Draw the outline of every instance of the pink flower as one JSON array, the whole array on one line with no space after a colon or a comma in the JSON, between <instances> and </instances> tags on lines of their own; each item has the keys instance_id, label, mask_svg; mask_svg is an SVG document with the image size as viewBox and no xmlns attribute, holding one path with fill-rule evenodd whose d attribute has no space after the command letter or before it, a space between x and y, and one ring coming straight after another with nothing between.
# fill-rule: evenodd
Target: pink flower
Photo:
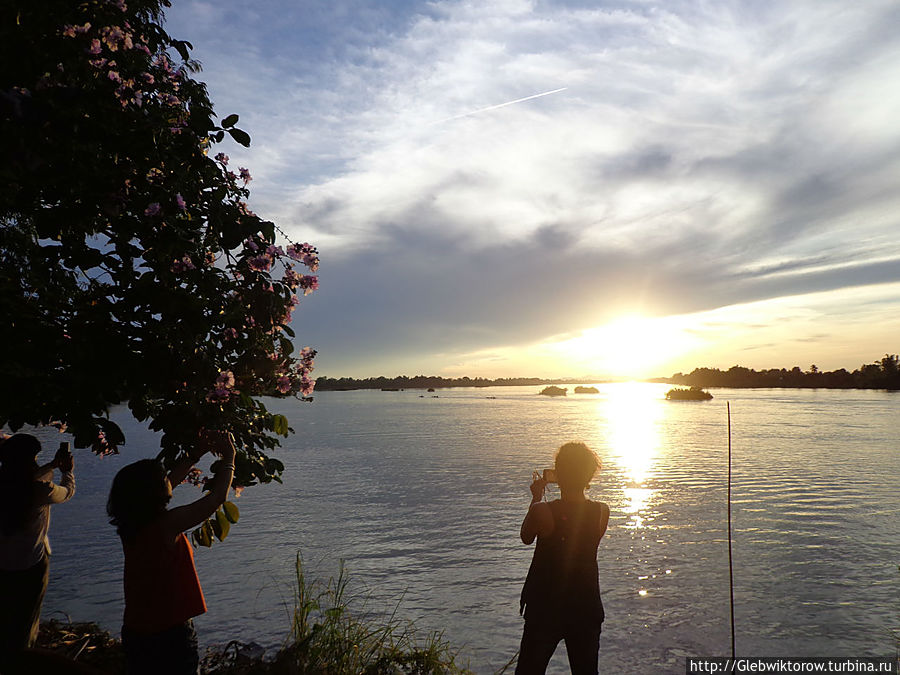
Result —
<instances>
[{"instance_id":1,"label":"pink flower","mask_svg":"<svg viewBox=\"0 0 900 675\"><path fill-rule=\"evenodd\" d=\"M236 339L238 336L238 331L232 327L224 329L223 333L224 339L228 340L231 339Z\"/></svg>"},{"instance_id":2,"label":"pink flower","mask_svg":"<svg viewBox=\"0 0 900 675\"><path fill-rule=\"evenodd\" d=\"M206 251L204 256L204 260L207 265L213 265L216 261L216 255L213 250Z\"/></svg>"},{"instance_id":3,"label":"pink flower","mask_svg":"<svg viewBox=\"0 0 900 675\"><path fill-rule=\"evenodd\" d=\"M313 393L315 385L315 380L304 380L301 385L301 394L304 396L309 396Z\"/></svg>"},{"instance_id":4,"label":"pink flower","mask_svg":"<svg viewBox=\"0 0 900 675\"><path fill-rule=\"evenodd\" d=\"M292 290L296 289L300 283L301 275L289 268L285 272L283 279L283 282Z\"/></svg>"},{"instance_id":5,"label":"pink flower","mask_svg":"<svg viewBox=\"0 0 900 675\"><path fill-rule=\"evenodd\" d=\"M258 246L253 240L249 239L247 239L244 243L245 248L252 251L258 251Z\"/></svg>"},{"instance_id":6,"label":"pink flower","mask_svg":"<svg viewBox=\"0 0 900 675\"><path fill-rule=\"evenodd\" d=\"M175 201L178 208L183 212L186 208L186 204L184 199L180 193L175 194Z\"/></svg>"},{"instance_id":7,"label":"pink flower","mask_svg":"<svg viewBox=\"0 0 900 675\"><path fill-rule=\"evenodd\" d=\"M288 376L284 375L276 379L277 387L278 391L283 394L286 394L290 392L292 387L291 380Z\"/></svg>"},{"instance_id":8,"label":"pink flower","mask_svg":"<svg viewBox=\"0 0 900 675\"><path fill-rule=\"evenodd\" d=\"M266 250L266 254L273 257L280 257L285 254L280 246L273 245L269 245Z\"/></svg>"},{"instance_id":9,"label":"pink flower","mask_svg":"<svg viewBox=\"0 0 900 675\"><path fill-rule=\"evenodd\" d=\"M221 152L215 156L215 160L219 162L223 165L227 165L229 160L228 156Z\"/></svg>"},{"instance_id":10,"label":"pink flower","mask_svg":"<svg viewBox=\"0 0 900 675\"><path fill-rule=\"evenodd\" d=\"M192 262L189 256L184 256L182 259L174 261L171 267L171 271L175 273L181 273L185 271L196 269Z\"/></svg>"},{"instance_id":11,"label":"pink flower","mask_svg":"<svg viewBox=\"0 0 900 675\"><path fill-rule=\"evenodd\" d=\"M271 267L271 259L265 255L261 255L249 259L248 262L250 269L260 272L268 271Z\"/></svg>"},{"instance_id":12,"label":"pink flower","mask_svg":"<svg viewBox=\"0 0 900 675\"><path fill-rule=\"evenodd\" d=\"M235 383L235 379L232 371L222 371L219 375L216 380L216 384L217 388L232 389Z\"/></svg>"},{"instance_id":13,"label":"pink flower","mask_svg":"<svg viewBox=\"0 0 900 675\"><path fill-rule=\"evenodd\" d=\"M108 72L108 78L112 81L117 83L121 83L121 78L118 72L116 71L112 71L112 70Z\"/></svg>"},{"instance_id":14,"label":"pink flower","mask_svg":"<svg viewBox=\"0 0 900 675\"><path fill-rule=\"evenodd\" d=\"M141 78L145 84L150 85L154 84L155 80L153 75L145 72L140 75Z\"/></svg>"},{"instance_id":15,"label":"pink flower","mask_svg":"<svg viewBox=\"0 0 900 675\"><path fill-rule=\"evenodd\" d=\"M151 56L151 51L147 45L143 44L138 44L135 48L135 49L144 53L149 56L150 54Z\"/></svg>"},{"instance_id":16,"label":"pink flower","mask_svg":"<svg viewBox=\"0 0 900 675\"><path fill-rule=\"evenodd\" d=\"M297 245L293 244L287 247L287 255L293 259L301 262L313 272L317 271L319 265L319 261L316 249L307 243Z\"/></svg>"},{"instance_id":17,"label":"pink flower","mask_svg":"<svg viewBox=\"0 0 900 675\"><path fill-rule=\"evenodd\" d=\"M63 27L62 36L67 37L75 37L76 33L75 26L71 25L67 25Z\"/></svg>"},{"instance_id":18,"label":"pink flower","mask_svg":"<svg viewBox=\"0 0 900 675\"><path fill-rule=\"evenodd\" d=\"M245 185L252 180L249 170L243 167L239 167L239 172L241 179L243 179Z\"/></svg>"},{"instance_id":19,"label":"pink flower","mask_svg":"<svg viewBox=\"0 0 900 675\"><path fill-rule=\"evenodd\" d=\"M206 400L210 402L224 402L230 399L231 391L226 388L220 387L216 387L215 389L207 393Z\"/></svg>"},{"instance_id":20,"label":"pink flower","mask_svg":"<svg viewBox=\"0 0 900 675\"><path fill-rule=\"evenodd\" d=\"M240 498L243 491L245 489L244 486L236 485L232 485L232 487L234 491L235 498Z\"/></svg>"},{"instance_id":21,"label":"pink flower","mask_svg":"<svg viewBox=\"0 0 900 675\"><path fill-rule=\"evenodd\" d=\"M300 287L304 290L304 295L308 295L319 288L318 279L316 276L302 276L300 283Z\"/></svg>"},{"instance_id":22,"label":"pink flower","mask_svg":"<svg viewBox=\"0 0 900 675\"><path fill-rule=\"evenodd\" d=\"M160 213L161 209L160 204L156 202L149 204L145 210L144 215L149 216L154 216Z\"/></svg>"},{"instance_id":23,"label":"pink flower","mask_svg":"<svg viewBox=\"0 0 900 675\"><path fill-rule=\"evenodd\" d=\"M91 45L86 51L90 54L95 55L99 55L101 52L101 45L100 40L95 38L91 40Z\"/></svg>"}]
</instances>

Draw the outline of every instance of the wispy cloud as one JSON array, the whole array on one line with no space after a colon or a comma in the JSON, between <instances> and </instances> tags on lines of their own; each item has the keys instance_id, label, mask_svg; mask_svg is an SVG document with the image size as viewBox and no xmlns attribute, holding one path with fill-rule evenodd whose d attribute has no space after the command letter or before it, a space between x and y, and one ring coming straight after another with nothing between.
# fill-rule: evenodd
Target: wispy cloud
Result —
<instances>
[{"instance_id":1,"label":"wispy cloud","mask_svg":"<svg viewBox=\"0 0 900 675\"><path fill-rule=\"evenodd\" d=\"M590 327L629 308L657 314L696 312L737 303L900 280L896 177L900 168L900 91L892 84L900 78L900 8L894 2L670 3L484 2L471 1L420 3L271 3L234 6L186 1L171 10L170 31L193 41L220 112L238 112L255 141L250 151L231 153L255 172L253 208L323 249L322 291L308 300L301 333L333 353L335 366L373 359L500 347Z\"/></svg>"}]
</instances>

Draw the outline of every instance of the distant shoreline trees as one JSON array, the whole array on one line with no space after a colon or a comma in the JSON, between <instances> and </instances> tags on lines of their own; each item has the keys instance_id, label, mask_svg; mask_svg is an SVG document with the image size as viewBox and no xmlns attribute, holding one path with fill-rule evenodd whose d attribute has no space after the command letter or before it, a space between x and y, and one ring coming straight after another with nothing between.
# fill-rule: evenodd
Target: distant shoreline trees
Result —
<instances>
[{"instance_id":1,"label":"distant shoreline trees","mask_svg":"<svg viewBox=\"0 0 900 675\"><path fill-rule=\"evenodd\" d=\"M651 381L700 387L759 388L800 388L877 389L900 390L900 356L886 354L878 362L863 365L851 372L845 369L823 372L814 363L805 372L799 367L763 370L759 371L740 366L734 366L724 371L717 368L697 368L687 374L679 372L667 378L655 378ZM366 389L413 389L503 386L526 386L585 383L589 378L503 378L493 379L477 377L446 378L438 376L417 375L413 376L356 378L348 377L337 378L319 377L316 381L317 391L332 391Z\"/></svg>"},{"instance_id":2,"label":"distant shoreline trees","mask_svg":"<svg viewBox=\"0 0 900 675\"><path fill-rule=\"evenodd\" d=\"M724 371L716 368L698 368L687 374L677 373L667 380L674 384L703 387L753 388L792 388L881 389L896 390L900 389L900 366L897 355L887 354L877 362L863 365L851 372L844 369L822 372L814 363L805 372L797 365L789 370L784 368L757 371L736 365Z\"/></svg>"}]
</instances>

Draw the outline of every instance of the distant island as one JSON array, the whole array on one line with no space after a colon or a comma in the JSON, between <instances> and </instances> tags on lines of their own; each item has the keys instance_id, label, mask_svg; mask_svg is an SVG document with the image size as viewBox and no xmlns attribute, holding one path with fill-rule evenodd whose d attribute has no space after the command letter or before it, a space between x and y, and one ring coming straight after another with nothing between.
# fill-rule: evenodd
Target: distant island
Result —
<instances>
[{"instance_id":1,"label":"distant island","mask_svg":"<svg viewBox=\"0 0 900 675\"><path fill-rule=\"evenodd\" d=\"M705 401L713 399L713 395L706 391L698 387L692 387L688 389L680 388L670 389L666 394L666 399L673 401Z\"/></svg>"},{"instance_id":2,"label":"distant island","mask_svg":"<svg viewBox=\"0 0 900 675\"><path fill-rule=\"evenodd\" d=\"M566 396L567 392L567 388L561 388L557 386L552 385L544 388L539 394L545 396L555 397L560 396Z\"/></svg>"},{"instance_id":3,"label":"distant island","mask_svg":"<svg viewBox=\"0 0 900 675\"><path fill-rule=\"evenodd\" d=\"M725 370L714 368L697 368L687 374L679 372L669 377L652 378L645 381L704 388L710 387L745 388L804 388L879 389L900 390L900 356L887 354L877 362L863 365L851 372L844 369L821 371L813 364L805 371L799 367L762 370L758 371L737 365ZM477 377L446 378L438 376L415 375L417 376L377 377L361 379L344 377L338 378L318 377L314 388L318 391L341 391L363 389L383 389L387 390L509 386L541 386L565 384L582 385L586 382L600 382L590 378L543 378L529 377L492 379ZM594 393L593 387L577 386L574 393Z\"/></svg>"}]
</instances>

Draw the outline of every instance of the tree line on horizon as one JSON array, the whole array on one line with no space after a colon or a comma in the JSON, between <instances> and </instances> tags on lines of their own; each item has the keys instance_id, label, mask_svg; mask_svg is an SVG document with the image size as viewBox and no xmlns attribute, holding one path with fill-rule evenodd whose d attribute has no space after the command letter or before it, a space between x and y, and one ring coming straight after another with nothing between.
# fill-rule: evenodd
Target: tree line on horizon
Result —
<instances>
[{"instance_id":1,"label":"tree line on horizon","mask_svg":"<svg viewBox=\"0 0 900 675\"><path fill-rule=\"evenodd\" d=\"M789 370L784 368L763 370L758 371L737 365L723 371L716 368L697 368L687 374L679 372L667 379L674 384L702 387L760 388L802 388L879 389L900 390L900 359L897 355L885 354L878 362L863 365L851 372L843 368L832 371L821 371L814 363L804 372L798 365Z\"/></svg>"},{"instance_id":2,"label":"tree line on horizon","mask_svg":"<svg viewBox=\"0 0 900 675\"><path fill-rule=\"evenodd\" d=\"M900 356L886 354L878 362L863 365L851 372L843 368L832 371L822 371L813 363L806 372L799 367L763 370L759 371L736 365L726 370L705 367L697 368L687 374L679 372L667 378L655 378L651 381L699 387L766 388L836 388L883 389L900 390ZM413 376L354 378L350 377L332 378L324 376L317 378L315 388L319 391L334 391L364 389L412 389L505 386L528 386L552 384L573 384L586 382L592 378L501 378L493 379L478 377L445 378L440 376Z\"/></svg>"},{"instance_id":3,"label":"tree line on horizon","mask_svg":"<svg viewBox=\"0 0 900 675\"><path fill-rule=\"evenodd\" d=\"M350 377L332 378L323 376L316 379L315 390L320 391L334 391L360 389L417 389L463 387L516 386L527 386L563 382L559 379L525 378L504 378L492 379L479 377L473 378L466 377L454 378L446 378L439 376L416 375L411 376L386 377L382 376L359 379ZM575 382L575 380L567 380L564 382Z\"/></svg>"}]
</instances>

